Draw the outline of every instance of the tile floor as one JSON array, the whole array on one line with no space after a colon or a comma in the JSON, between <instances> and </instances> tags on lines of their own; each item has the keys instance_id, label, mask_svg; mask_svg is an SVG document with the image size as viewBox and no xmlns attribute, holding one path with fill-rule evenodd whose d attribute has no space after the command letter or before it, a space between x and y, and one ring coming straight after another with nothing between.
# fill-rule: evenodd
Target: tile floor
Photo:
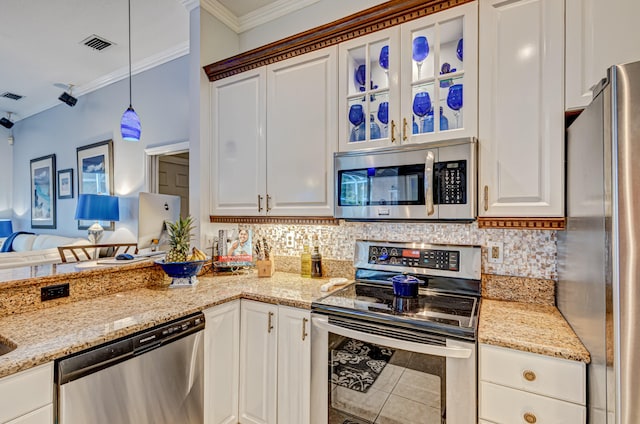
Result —
<instances>
[{"instance_id":1,"label":"tile floor","mask_svg":"<svg viewBox=\"0 0 640 424\"><path fill-rule=\"evenodd\" d=\"M436 369L433 375L424 371L435 366L424 363L426 356L402 351L396 351L377 379L368 391L364 393L333 385L331 395L330 424L441 424L441 398L442 382ZM436 363L435 368L440 368Z\"/></svg>"}]
</instances>

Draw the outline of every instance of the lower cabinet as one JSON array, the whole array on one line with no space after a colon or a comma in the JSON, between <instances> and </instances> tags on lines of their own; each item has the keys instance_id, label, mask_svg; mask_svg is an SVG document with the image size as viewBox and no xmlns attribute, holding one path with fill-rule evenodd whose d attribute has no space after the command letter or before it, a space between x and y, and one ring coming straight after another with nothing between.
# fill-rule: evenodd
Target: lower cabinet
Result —
<instances>
[{"instance_id":1,"label":"lower cabinet","mask_svg":"<svg viewBox=\"0 0 640 424\"><path fill-rule=\"evenodd\" d=\"M205 311L205 424L243 423L248 424L307 424L310 420L310 311L301 309L247 300L243 300L220 305Z\"/></svg>"},{"instance_id":2,"label":"lower cabinet","mask_svg":"<svg viewBox=\"0 0 640 424\"><path fill-rule=\"evenodd\" d=\"M0 379L0 423L7 424L51 424L53 420L53 363L49 363L21 372Z\"/></svg>"},{"instance_id":3,"label":"lower cabinet","mask_svg":"<svg viewBox=\"0 0 640 424\"><path fill-rule=\"evenodd\" d=\"M586 420L586 367L584 363L482 344L479 348L479 423L507 424L519 422L531 423L584 424Z\"/></svg>"},{"instance_id":4,"label":"lower cabinet","mask_svg":"<svg viewBox=\"0 0 640 424\"><path fill-rule=\"evenodd\" d=\"M255 424L301 424L308 423L310 419L310 341L309 333L310 311L246 300L242 300L241 314L240 369L240 423Z\"/></svg>"},{"instance_id":5,"label":"lower cabinet","mask_svg":"<svg viewBox=\"0 0 640 424\"><path fill-rule=\"evenodd\" d=\"M204 311L205 317L205 360L204 367L205 371L204 386L204 418L206 424L234 424L238 422L239 365L240 337L240 300L223 304Z\"/></svg>"}]
</instances>

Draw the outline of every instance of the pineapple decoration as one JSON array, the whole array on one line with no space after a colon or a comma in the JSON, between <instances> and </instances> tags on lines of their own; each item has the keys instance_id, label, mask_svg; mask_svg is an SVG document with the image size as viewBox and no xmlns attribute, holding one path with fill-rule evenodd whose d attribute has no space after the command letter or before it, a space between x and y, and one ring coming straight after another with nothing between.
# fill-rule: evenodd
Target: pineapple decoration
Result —
<instances>
[{"instance_id":1,"label":"pineapple decoration","mask_svg":"<svg viewBox=\"0 0 640 424\"><path fill-rule=\"evenodd\" d=\"M179 217L175 223L167 223L168 228L170 249L165 258L165 262L184 262L188 260L190 244L193 228L193 219L190 215L185 218Z\"/></svg>"}]
</instances>

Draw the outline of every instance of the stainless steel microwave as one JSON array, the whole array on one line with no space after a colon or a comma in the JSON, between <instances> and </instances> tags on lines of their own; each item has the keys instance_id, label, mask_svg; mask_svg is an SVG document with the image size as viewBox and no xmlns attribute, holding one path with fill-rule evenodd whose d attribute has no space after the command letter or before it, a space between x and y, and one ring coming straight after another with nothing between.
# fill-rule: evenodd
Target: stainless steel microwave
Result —
<instances>
[{"instance_id":1,"label":"stainless steel microwave","mask_svg":"<svg viewBox=\"0 0 640 424\"><path fill-rule=\"evenodd\" d=\"M455 220L470 221L476 219L477 209L477 143L474 137L443 142L361 151L334 153L335 184L335 217L356 220Z\"/></svg>"}]
</instances>

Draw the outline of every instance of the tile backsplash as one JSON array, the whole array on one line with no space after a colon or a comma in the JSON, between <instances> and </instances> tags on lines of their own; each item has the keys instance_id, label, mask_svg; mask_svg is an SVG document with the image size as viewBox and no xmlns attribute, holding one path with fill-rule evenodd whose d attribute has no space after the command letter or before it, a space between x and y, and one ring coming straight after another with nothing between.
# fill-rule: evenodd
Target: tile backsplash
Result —
<instances>
[{"instance_id":1,"label":"tile backsplash","mask_svg":"<svg viewBox=\"0 0 640 424\"><path fill-rule=\"evenodd\" d=\"M482 245L482 273L487 274L514 276L557 280L557 268L556 231L548 230L480 229L476 223L385 223L339 221L340 225L334 226L317 225L255 224L240 226L252 230L254 237L265 238L273 245L273 254L280 256L299 256L303 249L303 243L311 244L313 235L317 235L319 240L323 257L332 259L353 261L354 241L358 239L400 241L411 241L440 244ZM503 264L488 263L486 244L493 241L504 243ZM294 243L287 245L287 237L290 233L294 235Z\"/></svg>"}]
</instances>

